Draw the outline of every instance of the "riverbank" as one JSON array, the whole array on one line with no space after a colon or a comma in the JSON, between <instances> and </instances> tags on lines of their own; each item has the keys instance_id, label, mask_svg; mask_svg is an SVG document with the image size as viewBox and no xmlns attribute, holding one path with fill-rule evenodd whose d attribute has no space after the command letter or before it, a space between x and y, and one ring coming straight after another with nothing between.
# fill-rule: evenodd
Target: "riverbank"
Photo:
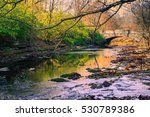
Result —
<instances>
[{"instance_id":1,"label":"riverbank","mask_svg":"<svg viewBox=\"0 0 150 117\"><path fill-rule=\"evenodd\" d=\"M64 53L75 50L76 51L78 51L87 48L109 48L108 46L100 45L90 45L82 46L84 45L79 46L75 46L71 47L67 45L63 44L58 45L58 47L57 48L57 44L47 44L43 41L36 41L33 46L21 45L10 48L11 47L2 47L0 50L0 67L4 67L10 64L13 64L18 62L31 61L41 61L41 60L50 58L54 55L64 54Z\"/></svg>"}]
</instances>

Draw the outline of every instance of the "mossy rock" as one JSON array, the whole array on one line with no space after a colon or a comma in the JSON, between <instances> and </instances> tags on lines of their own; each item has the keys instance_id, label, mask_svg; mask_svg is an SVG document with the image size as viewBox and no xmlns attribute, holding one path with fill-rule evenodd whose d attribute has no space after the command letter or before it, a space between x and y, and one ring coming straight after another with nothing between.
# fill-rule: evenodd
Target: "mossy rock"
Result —
<instances>
[{"instance_id":1,"label":"mossy rock","mask_svg":"<svg viewBox=\"0 0 150 117\"><path fill-rule=\"evenodd\" d=\"M59 77L63 78L66 78L70 75L68 74L64 74Z\"/></svg>"},{"instance_id":2,"label":"mossy rock","mask_svg":"<svg viewBox=\"0 0 150 117\"><path fill-rule=\"evenodd\" d=\"M89 75L88 78L93 79L94 79L107 78L107 76L103 74L91 74L93 75Z\"/></svg>"},{"instance_id":3,"label":"mossy rock","mask_svg":"<svg viewBox=\"0 0 150 117\"><path fill-rule=\"evenodd\" d=\"M79 73L74 72L69 74L64 74L59 77L63 78L67 78L72 80L76 80L82 77L81 76Z\"/></svg>"},{"instance_id":4,"label":"mossy rock","mask_svg":"<svg viewBox=\"0 0 150 117\"><path fill-rule=\"evenodd\" d=\"M58 82L70 82L68 80L60 78L57 78L53 79L49 80L49 81Z\"/></svg>"},{"instance_id":5,"label":"mossy rock","mask_svg":"<svg viewBox=\"0 0 150 117\"><path fill-rule=\"evenodd\" d=\"M100 72L102 71L98 68L94 68L94 69L87 68L86 70L89 72L94 73Z\"/></svg>"}]
</instances>

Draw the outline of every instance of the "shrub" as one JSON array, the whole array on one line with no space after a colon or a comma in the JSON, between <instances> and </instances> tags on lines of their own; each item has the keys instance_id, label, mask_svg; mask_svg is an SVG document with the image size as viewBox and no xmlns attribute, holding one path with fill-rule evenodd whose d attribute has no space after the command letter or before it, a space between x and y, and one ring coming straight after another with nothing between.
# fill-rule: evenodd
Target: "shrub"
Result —
<instances>
[{"instance_id":1,"label":"shrub","mask_svg":"<svg viewBox=\"0 0 150 117\"><path fill-rule=\"evenodd\" d=\"M39 7L40 9L41 10L35 9L34 13L33 14L32 1L28 0L31 2L27 3L20 3L11 13L6 15L6 17L0 17L0 37L3 37L2 41L1 39L0 41L5 42L6 39L6 43L8 42L7 39L9 39L9 42L12 43L16 41L19 42L30 42L31 39L38 38L44 40L52 40L52 41L56 39L56 40L62 38L64 43L71 46L81 45L92 44L99 44L103 38L97 31L94 35L94 38L92 39L88 38L90 37L89 33L89 29L85 28L84 24L80 21L77 25L72 28L63 36L65 31L76 22L73 20L67 21L58 26L48 30L36 30L32 27L44 27L56 24L62 19L67 17L71 17L73 15L59 11L55 11L52 13L51 20L50 17L50 13L42 8L43 7ZM9 9L9 5L8 7L5 9ZM2 11L5 12L5 11L6 10ZM0 43L3 44L5 43Z\"/></svg>"},{"instance_id":2,"label":"shrub","mask_svg":"<svg viewBox=\"0 0 150 117\"><path fill-rule=\"evenodd\" d=\"M6 43L8 39L11 40L12 43L16 41L19 42L29 42L32 38L34 33L33 26L32 22L31 21L33 17L31 13L32 12L29 12L25 13L26 9L27 9L27 5L23 4L25 3L20 3L16 8L12 10L12 12L8 14L3 16L4 17L0 17L0 37L4 38L0 41L3 41L4 43L1 43L0 45L4 44L5 42L6 39ZM11 7L10 5L6 5L8 6L4 9L6 10L1 10L1 13L10 9ZM0 4L2 4L1 2ZM36 19L35 17L34 19Z\"/></svg>"},{"instance_id":3,"label":"shrub","mask_svg":"<svg viewBox=\"0 0 150 117\"><path fill-rule=\"evenodd\" d=\"M92 29L89 34L91 40L91 44L98 45L100 45L104 40L105 39L103 35L102 35L98 32L96 31L95 33Z\"/></svg>"}]
</instances>

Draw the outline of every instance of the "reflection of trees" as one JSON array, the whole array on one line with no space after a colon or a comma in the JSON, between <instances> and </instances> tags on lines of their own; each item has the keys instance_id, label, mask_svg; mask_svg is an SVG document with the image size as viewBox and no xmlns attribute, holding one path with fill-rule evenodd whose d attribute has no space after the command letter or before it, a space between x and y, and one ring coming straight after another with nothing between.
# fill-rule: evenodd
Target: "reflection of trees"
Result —
<instances>
[{"instance_id":1,"label":"reflection of trees","mask_svg":"<svg viewBox=\"0 0 150 117\"><path fill-rule=\"evenodd\" d=\"M78 54L68 54L64 55L61 55L50 58L52 59L47 60L41 64L36 67L38 69L34 72L30 72L32 73L30 74L33 79L35 78L36 81L46 81L50 78L54 78L61 77L59 76L66 73L70 73L76 71L80 66L80 64L84 64L86 62L90 59L89 55L83 54L84 55Z\"/></svg>"},{"instance_id":2,"label":"reflection of trees","mask_svg":"<svg viewBox=\"0 0 150 117\"><path fill-rule=\"evenodd\" d=\"M99 63L96 56L98 56L93 54L92 56L94 59L98 69L100 69Z\"/></svg>"}]
</instances>

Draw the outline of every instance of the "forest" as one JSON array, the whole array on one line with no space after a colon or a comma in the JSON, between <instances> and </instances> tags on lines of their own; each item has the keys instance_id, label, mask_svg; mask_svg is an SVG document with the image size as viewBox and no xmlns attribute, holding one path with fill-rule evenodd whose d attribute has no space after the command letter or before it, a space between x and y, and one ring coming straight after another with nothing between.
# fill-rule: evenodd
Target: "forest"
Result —
<instances>
[{"instance_id":1,"label":"forest","mask_svg":"<svg viewBox=\"0 0 150 117\"><path fill-rule=\"evenodd\" d=\"M0 3L0 99L93 99L150 99L150 28L150 0L1 0ZM63 83L69 83L62 92L68 92L68 94L61 94L61 87L65 88ZM56 89L58 93L55 93L53 83L57 85ZM71 89L77 90L76 92L68 90ZM104 88L109 88L114 91L107 89L104 91ZM94 82L87 80L88 79L95 80ZM98 88L99 92L93 92ZM110 95L104 95L110 92ZM113 88L113 86L117 88L117 90Z\"/></svg>"},{"instance_id":2,"label":"forest","mask_svg":"<svg viewBox=\"0 0 150 117\"><path fill-rule=\"evenodd\" d=\"M109 30L115 30L119 29L130 30L141 32L141 36L145 39L145 41L149 47L149 36L149 11L149 1L145 0L146 1L138 1L128 6L135 17L127 16L130 20L136 20L129 22L121 20L121 16L117 14L122 7L127 7L123 5L127 3L129 4L136 0L126 0L113 2L110 0L92 0L94 1L86 0L65 1L59 0L2 0L0 3L1 4L0 11L1 18L0 19L0 35L1 37L0 42L0 46L3 47L2 49L10 51L14 49L13 46L17 45L30 46L34 46L34 42L38 40L42 43L43 40L46 44L57 43L62 43L68 46L72 46L92 44L101 44L102 41L104 41L104 36L101 32ZM128 22L130 26L126 26Z\"/></svg>"}]
</instances>

